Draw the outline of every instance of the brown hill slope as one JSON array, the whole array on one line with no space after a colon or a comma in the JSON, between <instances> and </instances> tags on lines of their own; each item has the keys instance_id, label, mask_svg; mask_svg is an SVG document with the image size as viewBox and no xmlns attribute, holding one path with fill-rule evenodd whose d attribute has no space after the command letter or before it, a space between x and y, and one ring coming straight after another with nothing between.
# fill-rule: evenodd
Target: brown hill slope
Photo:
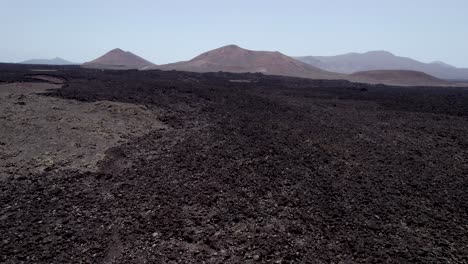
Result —
<instances>
[{"instance_id":1,"label":"brown hill slope","mask_svg":"<svg viewBox=\"0 0 468 264\"><path fill-rule=\"evenodd\" d=\"M84 63L82 67L88 68L111 69L140 69L156 65L128 51L124 51L118 48L112 50L100 57L92 61Z\"/></svg>"},{"instance_id":2,"label":"brown hill slope","mask_svg":"<svg viewBox=\"0 0 468 264\"><path fill-rule=\"evenodd\" d=\"M359 72L349 75L348 79L352 81L369 83L376 84L398 85L403 86L447 86L452 84L448 81L442 80L422 72L406 70L376 70L374 71L365 71Z\"/></svg>"},{"instance_id":3,"label":"brown hill slope","mask_svg":"<svg viewBox=\"0 0 468 264\"><path fill-rule=\"evenodd\" d=\"M364 53L351 53L334 56L315 56L295 57L299 60L324 70L348 74L364 71L383 70L405 70L420 71L441 79L454 80L468 80L468 69L464 68L458 68L439 61L428 63L421 62L410 58L398 56L386 51L372 51Z\"/></svg>"},{"instance_id":4,"label":"brown hill slope","mask_svg":"<svg viewBox=\"0 0 468 264\"><path fill-rule=\"evenodd\" d=\"M259 51L254 51L241 48L235 45L230 45L210 51L204 53L188 61L174 63L153 67L153 69L186 71L197 72L215 72L220 71L240 73L243 72L259 72L270 75L278 75L318 79L336 79L345 78L345 75L325 71L287 56L279 52Z\"/></svg>"}]
</instances>

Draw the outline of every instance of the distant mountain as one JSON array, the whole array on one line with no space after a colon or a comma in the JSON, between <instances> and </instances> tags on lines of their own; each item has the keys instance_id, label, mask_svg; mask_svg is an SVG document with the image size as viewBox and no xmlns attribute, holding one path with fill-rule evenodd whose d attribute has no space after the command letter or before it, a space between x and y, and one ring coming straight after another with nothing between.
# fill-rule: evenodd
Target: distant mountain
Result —
<instances>
[{"instance_id":1,"label":"distant mountain","mask_svg":"<svg viewBox=\"0 0 468 264\"><path fill-rule=\"evenodd\" d=\"M442 62L425 63L409 58L397 56L387 51L372 51L364 53L351 53L334 56L313 56L297 57L295 58L316 67L329 71L347 74L363 71L380 70L410 70L423 72L441 79L460 79L468 80L468 69L460 68L455 67Z\"/></svg>"},{"instance_id":2,"label":"distant mountain","mask_svg":"<svg viewBox=\"0 0 468 264\"><path fill-rule=\"evenodd\" d=\"M22 64L43 65L77 65L80 63L76 63L68 61L58 57L51 59L33 59L21 62L19 63Z\"/></svg>"},{"instance_id":3,"label":"distant mountain","mask_svg":"<svg viewBox=\"0 0 468 264\"><path fill-rule=\"evenodd\" d=\"M102 56L92 61L85 63L81 66L87 68L110 69L142 69L147 67L156 66L152 63L128 51L124 51L118 48L112 50L108 52Z\"/></svg>"},{"instance_id":4,"label":"distant mountain","mask_svg":"<svg viewBox=\"0 0 468 264\"><path fill-rule=\"evenodd\" d=\"M352 81L376 84L398 85L401 86L447 86L452 85L450 82L437 78L422 72L406 70L376 70L374 71L366 71L354 73L349 75L348 79Z\"/></svg>"},{"instance_id":5,"label":"distant mountain","mask_svg":"<svg viewBox=\"0 0 468 264\"><path fill-rule=\"evenodd\" d=\"M457 68L453 66L443 62L439 61L434 61L436 62L433 62L430 64L440 66L446 68L452 69L456 69Z\"/></svg>"},{"instance_id":6,"label":"distant mountain","mask_svg":"<svg viewBox=\"0 0 468 264\"><path fill-rule=\"evenodd\" d=\"M318 79L338 79L346 77L343 75L325 71L292 58L278 52L260 51L254 51L241 48L235 45L229 45L217 49L206 52L192 59L192 60L151 67L151 69L172 70L199 72L216 72L220 71L237 73L250 72L258 72L270 75L278 75L298 77Z\"/></svg>"}]
</instances>

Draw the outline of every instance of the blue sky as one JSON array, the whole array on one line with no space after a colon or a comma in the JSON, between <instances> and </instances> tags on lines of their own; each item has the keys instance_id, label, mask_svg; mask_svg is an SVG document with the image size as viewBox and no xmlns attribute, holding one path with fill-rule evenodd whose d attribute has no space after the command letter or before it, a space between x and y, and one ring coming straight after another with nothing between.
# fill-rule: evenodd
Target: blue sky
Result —
<instances>
[{"instance_id":1,"label":"blue sky","mask_svg":"<svg viewBox=\"0 0 468 264\"><path fill-rule=\"evenodd\" d=\"M216 1L212 0L183 1L179 0L165 1L151 0L84 0L76 1L54 0L0 0L0 61L15 62L33 58L50 58L58 56L76 62L88 61L116 47L131 51L158 64L190 59L202 52L228 44L237 44L247 49L280 51L288 55L333 55L350 52L363 52L371 50L388 50L398 55L411 57L426 62L439 60L461 67L468 67L468 1L464 0L380 0L291 0L287 1L261 0Z\"/></svg>"}]
</instances>

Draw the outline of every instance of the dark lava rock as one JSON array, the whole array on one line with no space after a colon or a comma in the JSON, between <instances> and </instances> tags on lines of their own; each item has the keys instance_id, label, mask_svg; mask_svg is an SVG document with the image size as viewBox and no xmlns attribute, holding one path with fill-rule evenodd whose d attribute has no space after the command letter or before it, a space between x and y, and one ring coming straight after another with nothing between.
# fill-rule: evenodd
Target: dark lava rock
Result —
<instances>
[{"instance_id":1,"label":"dark lava rock","mask_svg":"<svg viewBox=\"0 0 468 264\"><path fill-rule=\"evenodd\" d=\"M68 80L63 88L47 95L90 102L106 100L140 104L159 113L170 128L154 131L108 151L97 172L51 171L22 180L9 177L0 185L0 215L8 215L0 221L0 263L243 263L247 262L272 263L468 263L468 191L468 119L468 92L459 88L407 88L357 85L344 81L320 81L250 74L165 72L157 71L100 71L71 67L56 67L55 75ZM27 67L1 64L0 80L11 81L28 74ZM228 80L256 80L250 83L233 83Z\"/></svg>"}]
</instances>

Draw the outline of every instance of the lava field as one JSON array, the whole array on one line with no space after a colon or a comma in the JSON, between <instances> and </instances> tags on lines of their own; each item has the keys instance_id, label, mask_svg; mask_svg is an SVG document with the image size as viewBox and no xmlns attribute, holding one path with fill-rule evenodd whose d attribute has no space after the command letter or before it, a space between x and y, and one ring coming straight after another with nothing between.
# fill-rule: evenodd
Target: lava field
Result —
<instances>
[{"instance_id":1,"label":"lava field","mask_svg":"<svg viewBox=\"0 0 468 264\"><path fill-rule=\"evenodd\" d=\"M10 163L8 173L0 174L0 263L435 263L468 263L468 88L399 87L359 84L343 81L313 80L257 74L197 73L170 71L102 71L69 66L55 67L0 64L0 85L13 84L48 83L48 78L38 79L37 75L63 80L61 88L47 90L35 95L3 97L19 101L11 104L12 116L0 119L0 126L7 127L15 119L34 115L42 127L57 126L55 133L27 133L29 147L35 148L34 137L44 136L70 157L51 156L40 170L24 167L22 162ZM20 111L40 98L59 104L57 119L68 111L80 112L81 107L87 107L89 115L79 117L81 126L72 127L76 115L62 121L43 118L32 109ZM69 165L75 159L85 159L102 148L101 140L112 142L95 161L95 166ZM26 146L10 146L8 137L0 137L0 159L6 159L15 153L7 148L16 147L20 153ZM70 137L54 143L61 132L86 138L74 145L66 144ZM82 144L91 146L77 156L72 156ZM32 120L26 119L13 127L18 130L27 125ZM96 113L110 115L104 126ZM115 113L125 119L120 127L109 125L119 121ZM92 127L99 127L99 134Z\"/></svg>"}]
</instances>

